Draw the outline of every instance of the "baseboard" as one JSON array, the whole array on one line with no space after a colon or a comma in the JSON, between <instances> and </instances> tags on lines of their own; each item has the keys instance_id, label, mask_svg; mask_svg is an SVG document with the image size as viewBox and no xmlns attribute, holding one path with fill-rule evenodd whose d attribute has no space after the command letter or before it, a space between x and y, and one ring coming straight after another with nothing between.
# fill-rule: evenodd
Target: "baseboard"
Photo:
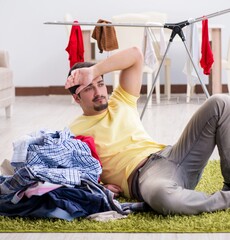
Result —
<instances>
[{"instance_id":1,"label":"baseboard","mask_svg":"<svg viewBox=\"0 0 230 240\"><path fill-rule=\"evenodd\" d=\"M16 96L32 96L49 95L65 95L69 94L69 91L64 88L64 86L53 86L43 87L39 87L35 86L37 87L15 87L15 92Z\"/></svg>"},{"instance_id":2,"label":"baseboard","mask_svg":"<svg viewBox=\"0 0 230 240\"><path fill-rule=\"evenodd\" d=\"M66 95L70 94L69 91L64 88L64 86L49 86L47 87L15 87L15 92L16 96L31 96L50 95ZM185 85L173 84L175 85L171 85L171 93L174 94L181 94L186 93L187 85L183 84ZM200 85L196 85L195 88L195 93L200 94L198 93L203 93L202 87ZM224 93L228 93L227 84L223 84L222 87L222 92ZM142 86L141 92L142 94L146 94L147 92L147 88L144 84L144 86ZM111 87L113 86L109 85L106 87L108 88L108 92L111 93L113 88ZM164 86L162 85L161 84L160 89L161 93L165 92L164 91Z\"/></svg>"}]
</instances>

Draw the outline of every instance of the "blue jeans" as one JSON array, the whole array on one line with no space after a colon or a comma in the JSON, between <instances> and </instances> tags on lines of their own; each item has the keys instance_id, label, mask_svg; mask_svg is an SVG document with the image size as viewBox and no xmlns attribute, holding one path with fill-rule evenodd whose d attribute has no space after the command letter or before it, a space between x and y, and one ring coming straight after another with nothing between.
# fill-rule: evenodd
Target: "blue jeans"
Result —
<instances>
[{"instance_id":1,"label":"blue jeans","mask_svg":"<svg viewBox=\"0 0 230 240\"><path fill-rule=\"evenodd\" d=\"M147 162L139 171L138 185L141 196L144 201L150 205L152 209L161 214L198 214L202 212L209 212L230 208L230 191L225 191L221 190L215 193L210 195L200 192L194 190L198 183L204 169L216 145L217 145L220 157L221 170L225 183L230 183L230 97L226 95L218 94L209 98L192 117L178 141L175 145L167 147L157 154L152 156Z\"/></svg>"}]
</instances>

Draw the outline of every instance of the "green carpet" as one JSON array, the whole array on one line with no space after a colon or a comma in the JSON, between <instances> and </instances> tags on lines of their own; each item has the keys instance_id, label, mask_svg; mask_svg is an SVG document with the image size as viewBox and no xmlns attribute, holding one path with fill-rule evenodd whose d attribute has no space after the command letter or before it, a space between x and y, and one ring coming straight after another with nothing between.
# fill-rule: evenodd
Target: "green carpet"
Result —
<instances>
[{"instance_id":1,"label":"green carpet","mask_svg":"<svg viewBox=\"0 0 230 240\"><path fill-rule=\"evenodd\" d=\"M36 219L16 218L0 217L0 232L155 232L188 233L192 232L196 233L211 232L230 232L230 210L220 211L213 213L206 213L194 216L166 216L156 215L152 213L146 213L130 214L127 218L108 222L99 222L83 219L76 219L70 222L57 219ZM222 188L222 184L223 180L220 173L219 161L210 161L204 172L202 179L197 189L208 193L212 193Z\"/></svg>"}]
</instances>

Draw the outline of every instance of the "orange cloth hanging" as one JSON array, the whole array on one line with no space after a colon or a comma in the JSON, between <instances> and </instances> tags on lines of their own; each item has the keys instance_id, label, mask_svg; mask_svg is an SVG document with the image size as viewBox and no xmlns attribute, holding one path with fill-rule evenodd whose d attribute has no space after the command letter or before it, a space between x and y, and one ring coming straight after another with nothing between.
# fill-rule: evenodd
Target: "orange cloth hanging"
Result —
<instances>
[{"instance_id":1,"label":"orange cloth hanging","mask_svg":"<svg viewBox=\"0 0 230 240\"><path fill-rule=\"evenodd\" d=\"M209 41L208 28L208 20L206 19L202 21L202 37L201 52L202 56L200 62L200 64L203 69L203 73L207 75L211 74L210 73L211 68L214 61L213 53L212 52Z\"/></svg>"},{"instance_id":2,"label":"orange cloth hanging","mask_svg":"<svg viewBox=\"0 0 230 240\"><path fill-rule=\"evenodd\" d=\"M84 62L84 47L82 31L80 26L73 25L71 29L68 46L67 46L65 50L69 53L70 68L77 62ZM74 23L78 23L78 21L74 21Z\"/></svg>"},{"instance_id":3,"label":"orange cloth hanging","mask_svg":"<svg viewBox=\"0 0 230 240\"><path fill-rule=\"evenodd\" d=\"M111 51L117 49L118 49L118 44L116 36L115 28L112 26L96 26L92 34L92 39L93 37L96 41L97 40L98 47L100 51L100 53L103 53L103 50L107 51ZM98 23L102 23L106 24L111 23L111 22L101 19L100 19L96 22Z\"/></svg>"}]
</instances>

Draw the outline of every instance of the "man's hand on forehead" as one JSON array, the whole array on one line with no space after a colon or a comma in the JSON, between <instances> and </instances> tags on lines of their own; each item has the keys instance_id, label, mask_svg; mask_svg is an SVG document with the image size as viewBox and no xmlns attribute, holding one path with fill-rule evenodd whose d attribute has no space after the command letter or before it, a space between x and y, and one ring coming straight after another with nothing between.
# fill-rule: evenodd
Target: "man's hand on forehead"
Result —
<instances>
[{"instance_id":1,"label":"man's hand on forehead","mask_svg":"<svg viewBox=\"0 0 230 240\"><path fill-rule=\"evenodd\" d=\"M91 67L87 68L82 68L76 69L72 71L70 76L68 77L66 82L65 84L65 88L67 89L77 85L81 85L77 88L76 93L77 95L80 91L91 83L93 79L93 72L91 68Z\"/></svg>"}]
</instances>

